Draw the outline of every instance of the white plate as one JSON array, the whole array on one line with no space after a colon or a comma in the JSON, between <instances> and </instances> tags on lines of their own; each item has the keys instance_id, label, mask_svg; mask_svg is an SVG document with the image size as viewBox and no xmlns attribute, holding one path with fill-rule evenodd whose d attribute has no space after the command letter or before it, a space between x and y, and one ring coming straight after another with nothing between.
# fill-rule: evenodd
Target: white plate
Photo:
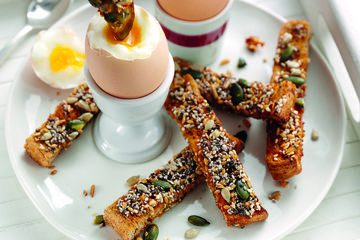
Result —
<instances>
[{"instance_id":1,"label":"white plate","mask_svg":"<svg viewBox=\"0 0 360 240\"><path fill-rule=\"evenodd\" d=\"M269 213L269 218L265 221L247 226L243 229L226 227L221 214L215 205L213 198L205 183L201 184L176 207L162 216L156 223L161 231L158 239L183 239L184 233L190 226L186 220L191 213L205 216L212 224L202 230L197 239L274 239L282 237L299 225L318 205L324 197L336 176L343 153L345 126L345 115L344 106L337 87L328 67L316 49L312 48L308 79L308 87L306 99L306 110L304 116L306 134L304 146L303 173L291 179L288 188L281 188L271 177L266 169L264 158L265 152L265 127L262 121L251 119L252 126L248 131L248 139L245 150L240 157L248 174L251 178L256 193ZM93 139L92 125L88 127L82 136L54 162L57 170L57 175L50 175L51 170L40 167L30 159L23 149L25 138L31 133L44 121L58 103L68 95L70 91L62 91L57 95L58 90L48 87L36 78L28 61L20 72L12 90L6 121L6 136L11 161L18 179L31 200L48 221L67 236L76 239L115 239L119 238L111 227L100 228L93 225L93 213L102 214L104 209L129 189L125 181L131 176L139 174L144 177L167 162L175 154L186 145L176 125L172 120L173 136L170 145L160 157L147 163L132 165L120 164L106 158L96 149ZM225 40L221 57L212 67L220 73L232 68L237 76L252 80L268 82L271 76L272 62L279 30L283 19L266 10L246 2L235 1ZM83 40L89 20L96 10L87 5L56 24L72 27ZM230 133L234 134L245 128L239 127L242 118L232 114L216 111ZM245 38L252 35L258 36L267 43L254 54L246 51ZM276 190L282 191L282 197L276 204L268 200L267 195ZM84 190L88 190L92 184L96 185L95 198L81 196ZM152 0L137 0L136 3L153 12ZM236 62L239 57L244 57L248 64L244 69L236 70ZM320 132L320 139L314 143L309 137L313 128ZM232 62L228 65L220 67L218 63L224 58L231 58ZM268 61L262 62L265 57Z\"/></svg>"}]
</instances>

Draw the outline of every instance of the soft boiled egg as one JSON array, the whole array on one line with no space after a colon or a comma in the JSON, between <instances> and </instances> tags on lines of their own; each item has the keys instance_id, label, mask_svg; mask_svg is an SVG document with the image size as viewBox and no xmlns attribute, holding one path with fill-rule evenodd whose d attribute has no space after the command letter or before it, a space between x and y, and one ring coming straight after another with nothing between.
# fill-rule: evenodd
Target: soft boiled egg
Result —
<instances>
[{"instance_id":1,"label":"soft boiled egg","mask_svg":"<svg viewBox=\"0 0 360 240\"><path fill-rule=\"evenodd\" d=\"M83 69L85 58L84 44L76 35L72 29L64 27L57 27L49 30L40 32L35 41L32 50L31 58L34 71L37 76L46 83L54 87L65 89L74 87L84 81L84 76Z\"/></svg>"},{"instance_id":2,"label":"soft boiled egg","mask_svg":"<svg viewBox=\"0 0 360 240\"><path fill-rule=\"evenodd\" d=\"M135 18L132 29L128 35L124 40L120 41L116 39L109 25L99 13L98 13L91 19L86 36L85 44L86 62L90 73L94 80L101 89L112 96L129 99L138 98L148 95L159 87L165 78L168 67L169 59L169 52L166 38L157 20L144 9L135 5Z\"/></svg>"}]
</instances>

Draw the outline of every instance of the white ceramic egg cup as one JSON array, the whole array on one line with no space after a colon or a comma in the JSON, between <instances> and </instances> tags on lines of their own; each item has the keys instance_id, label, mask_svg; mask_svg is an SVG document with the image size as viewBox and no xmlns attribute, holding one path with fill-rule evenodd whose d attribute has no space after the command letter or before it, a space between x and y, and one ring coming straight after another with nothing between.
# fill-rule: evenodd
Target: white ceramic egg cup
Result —
<instances>
[{"instance_id":1,"label":"white ceramic egg cup","mask_svg":"<svg viewBox=\"0 0 360 240\"><path fill-rule=\"evenodd\" d=\"M164 109L163 105L167 97L170 85L173 79L174 71L174 64L172 56L169 53L169 61L168 68L165 79L162 83L155 91L148 95L140 98L132 99L123 99L112 96L102 90L95 82L88 70L86 62L84 69L86 82L91 90L95 101L101 111L100 115L96 118L94 126L94 140L96 145L103 154L113 160L124 163L139 163L154 159L164 151L168 144L171 136L171 129L168 122L169 118Z\"/></svg>"}]
</instances>

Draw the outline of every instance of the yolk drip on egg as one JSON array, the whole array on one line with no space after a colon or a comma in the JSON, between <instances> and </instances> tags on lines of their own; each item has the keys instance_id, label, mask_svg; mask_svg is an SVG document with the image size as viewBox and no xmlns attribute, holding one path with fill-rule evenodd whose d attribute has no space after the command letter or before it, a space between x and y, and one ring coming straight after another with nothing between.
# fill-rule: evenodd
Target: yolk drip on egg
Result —
<instances>
[{"instance_id":1,"label":"yolk drip on egg","mask_svg":"<svg viewBox=\"0 0 360 240\"><path fill-rule=\"evenodd\" d=\"M141 41L141 30L139 25L135 22L134 23L131 30L128 35L125 39L120 41L116 39L116 37L113 31L109 25L107 25L104 29L104 31L106 38L107 41L112 44L120 44L127 47L127 48L131 48L138 45Z\"/></svg>"},{"instance_id":2,"label":"yolk drip on egg","mask_svg":"<svg viewBox=\"0 0 360 240\"><path fill-rule=\"evenodd\" d=\"M51 69L55 72L57 72L67 69L65 68L71 67L75 70L82 70L80 69L84 66L85 56L85 55L78 52L68 47L60 46L58 46L54 48L49 57Z\"/></svg>"}]
</instances>

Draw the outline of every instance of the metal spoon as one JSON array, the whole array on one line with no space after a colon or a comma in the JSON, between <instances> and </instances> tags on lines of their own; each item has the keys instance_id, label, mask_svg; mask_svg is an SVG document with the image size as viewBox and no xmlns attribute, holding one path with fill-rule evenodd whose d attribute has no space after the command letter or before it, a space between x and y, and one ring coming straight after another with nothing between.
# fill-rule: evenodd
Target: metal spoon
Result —
<instances>
[{"instance_id":1,"label":"metal spoon","mask_svg":"<svg viewBox=\"0 0 360 240\"><path fill-rule=\"evenodd\" d=\"M71 0L33 0L30 4L28 8L27 15L27 25L22 28L3 48L0 52L0 64L4 63L3 62L12 51L21 39L22 39L29 33L34 30L38 30L44 29L49 27L62 16L67 9Z\"/></svg>"}]
</instances>

